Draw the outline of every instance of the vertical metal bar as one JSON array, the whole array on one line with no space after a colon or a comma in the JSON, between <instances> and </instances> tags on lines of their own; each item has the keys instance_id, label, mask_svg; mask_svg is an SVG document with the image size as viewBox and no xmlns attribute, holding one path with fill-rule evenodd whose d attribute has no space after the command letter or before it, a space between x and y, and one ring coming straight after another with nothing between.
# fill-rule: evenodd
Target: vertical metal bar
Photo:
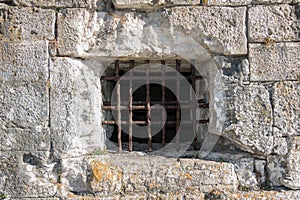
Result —
<instances>
[{"instance_id":1,"label":"vertical metal bar","mask_svg":"<svg viewBox=\"0 0 300 200\"><path fill-rule=\"evenodd\" d=\"M190 95L192 99L191 106L192 115L193 127L194 138L193 145L193 149L196 150L198 149L197 132L196 133L197 128L196 119L196 101L195 96L194 94L196 93L195 88L196 88L195 77L195 62L196 61L192 60L191 67L191 85L192 83L191 93Z\"/></svg>"},{"instance_id":2,"label":"vertical metal bar","mask_svg":"<svg viewBox=\"0 0 300 200\"><path fill-rule=\"evenodd\" d=\"M132 107L133 98L132 95L132 70L134 67L134 60L130 60L130 72L129 89L129 142L128 140L129 144L129 148L129 152L131 152L133 148L132 141L132 127L133 121L132 116L133 118Z\"/></svg>"},{"instance_id":3,"label":"vertical metal bar","mask_svg":"<svg viewBox=\"0 0 300 200\"><path fill-rule=\"evenodd\" d=\"M176 95L177 99L176 108L176 150L179 151L180 149L180 133L179 129L180 121L180 109L179 105L180 95L180 79L179 74L180 72L181 60L176 60L176 71L177 69L176 78Z\"/></svg>"},{"instance_id":4,"label":"vertical metal bar","mask_svg":"<svg viewBox=\"0 0 300 200\"><path fill-rule=\"evenodd\" d=\"M148 137L148 151L151 152L152 150L152 143L151 126L151 114L150 97L150 90L149 73L149 60L146 60L146 95L147 111L147 121Z\"/></svg>"},{"instance_id":5,"label":"vertical metal bar","mask_svg":"<svg viewBox=\"0 0 300 200\"><path fill-rule=\"evenodd\" d=\"M118 149L120 153L122 151L121 130L121 100L120 83L118 79L116 84L117 94L117 118L118 134ZM119 62L117 59L115 62L115 69L116 77L119 78Z\"/></svg>"},{"instance_id":6,"label":"vertical metal bar","mask_svg":"<svg viewBox=\"0 0 300 200\"><path fill-rule=\"evenodd\" d=\"M162 105L164 109L165 107L165 77L166 79L165 74L165 61L163 60L161 61L162 69L162 88L161 86L162 94ZM163 124L162 133L162 145L165 146L166 142L166 131L165 124ZM164 122L166 118L165 113L163 108L162 110L162 122Z\"/></svg>"}]
</instances>

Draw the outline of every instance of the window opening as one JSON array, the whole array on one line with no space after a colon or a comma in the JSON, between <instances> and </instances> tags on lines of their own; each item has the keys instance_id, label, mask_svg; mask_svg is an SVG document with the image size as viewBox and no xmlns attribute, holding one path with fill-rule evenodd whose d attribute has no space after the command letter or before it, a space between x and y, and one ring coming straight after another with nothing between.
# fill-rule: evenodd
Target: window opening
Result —
<instances>
[{"instance_id":1,"label":"window opening","mask_svg":"<svg viewBox=\"0 0 300 200\"><path fill-rule=\"evenodd\" d=\"M196 92L196 81L203 79L203 77L197 74L193 62L189 63L188 66L182 67L182 60L175 60L171 66L182 75L167 72L164 67L167 64L165 60L160 61L161 66L161 71L150 74L149 69L150 60L145 60L145 71L144 75L134 74L132 70L135 66L137 61L132 60L128 61L124 61L116 60L105 74L101 78L102 84L102 88L109 87L108 94L115 86L116 92L116 102L111 102L111 98L109 93L103 103L102 109L105 113L105 118L101 123L106 126L106 131L109 132L109 127L111 133L110 140L118 143L118 150L122 152L122 143L128 142L128 151L134 151L133 142L144 143L148 143L148 151L151 152L153 143L161 143L163 146L170 142L176 137L176 149L180 151L181 133L180 128L184 129L184 125L193 126L194 139L193 144L194 149L197 149L199 146L197 138L197 124L207 124L209 119L197 119L196 114L196 109L205 109L209 107L206 99L195 99L195 95L186 95L183 102L179 102L176 97L180 97L180 80L183 75L189 82L193 91ZM133 136L133 124L143 126L147 126L147 137L143 138L137 138ZM176 85L176 95L165 86L166 79L173 80ZM190 120L181 120L180 115L181 109L189 109L191 114ZM129 81L128 88L123 88L119 80L126 71L129 71L129 78L121 81ZM161 112L162 119L166 119L166 123L162 125L162 121L155 121L151 116L152 111L154 113ZM133 81L142 81L144 84L133 92ZM162 128L156 135L152 136L151 131L154 126L162 126ZM125 90L129 90L129 97L123 100L121 93ZM161 79L161 85L151 83L150 79L157 78ZM108 116L113 110L116 114L115 119ZM155 107L154 104L159 104L163 107ZM166 112L161 111L164 107ZM127 131L122 131L122 129Z\"/></svg>"}]
</instances>

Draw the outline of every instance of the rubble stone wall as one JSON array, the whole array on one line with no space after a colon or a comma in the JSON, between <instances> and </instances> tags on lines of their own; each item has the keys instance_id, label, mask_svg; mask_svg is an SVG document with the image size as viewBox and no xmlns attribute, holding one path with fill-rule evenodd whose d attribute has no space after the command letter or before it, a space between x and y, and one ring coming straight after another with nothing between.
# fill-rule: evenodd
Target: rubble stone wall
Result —
<instances>
[{"instance_id":1,"label":"rubble stone wall","mask_svg":"<svg viewBox=\"0 0 300 200\"><path fill-rule=\"evenodd\" d=\"M236 192L226 197L252 199L261 196L276 198L299 199L300 193L300 6L299 0L185 0L10 0L0 0L0 199L5 197L13 199L39 198L50 199L78 199L77 195L110 195L112 199L121 198L164 198L198 197L205 198L213 194L215 188ZM196 59L198 69L210 77L208 87L210 91L210 134L219 136L233 147L228 151L209 154L205 160L195 159L169 160L170 166L164 166L164 158L154 158L157 162L139 155L124 158L116 155L96 156L92 154L106 151L105 133L101 124L102 116L102 99L100 77L105 68L118 57L129 59L175 58ZM129 159L136 168L123 167ZM277 190L278 188L285 191L255 192L251 190ZM156 179L161 176L167 179Z\"/></svg>"}]
</instances>

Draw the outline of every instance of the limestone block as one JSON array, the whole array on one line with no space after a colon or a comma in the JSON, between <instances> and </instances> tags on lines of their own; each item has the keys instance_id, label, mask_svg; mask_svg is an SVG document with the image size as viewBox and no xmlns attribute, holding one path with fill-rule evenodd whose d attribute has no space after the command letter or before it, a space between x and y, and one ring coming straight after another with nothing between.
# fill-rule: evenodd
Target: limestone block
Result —
<instances>
[{"instance_id":1,"label":"limestone block","mask_svg":"<svg viewBox=\"0 0 300 200\"><path fill-rule=\"evenodd\" d=\"M13 0L13 4L15 5L24 6L45 7L67 7L82 8L80 7L87 8L95 8L96 6L97 0L59 0L61 1L53 0Z\"/></svg>"},{"instance_id":2,"label":"limestone block","mask_svg":"<svg viewBox=\"0 0 300 200\"><path fill-rule=\"evenodd\" d=\"M273 186L282 186L282 182L284 171L285 173L285 168L287 165L286 159L284 157L275 155L273 156L268 156L267 159L267 165L268 181L270 181L272 187Z\"/></svg>"},{"instance_id":3,"label":"limestone block","mask_svg":"<svg viewBox=\"0 0 300 200\"><path fill-rule=\"evenodd\" d=\"M253 0L253 3L256 4L270 4L279 3L277 4L282 3L286 3L287 4L292 2L292 0Z\"/></svg>"},{"instance_id":4,"label":"limestone block","mask_svg":"<svg viewBox=\"0 0 300 200\"><path fill-rule=\"evenodd\" d=\"M49 99L47 91L48 65L47 42L39 41L34 42L10 43L5 42L0 44L0 51L2 56L0 58L0 82L1 86L0 91L0 118L3 120L5 129L6 128L31 129L36 134L42 134L42 129L48 126L48 99Z\"/></svg>"},{"instance_id":5,"label":"limestone block","mask_svg":"<svg viewBox=\"0 0 300 200\"><path fill-rule=\"evenodd\" d=\"M70 158L68 159L62 159L61 164L61 184L62 182L61 194L59 194L66 198L67 198L68 193L71 191L78 193L83 193L92 192L90 186L89 179L91 182L92 172L89 167L88 158Z\"/></svg>"},{"instance_id":6,"label":"limestone block","mask_svg":"<svg viewBox=\"0 0 300 200\"><path fill-rule=\"evenodd\" d=\"M50 101L51 113L50 111L53 146L58 157L62 152L66 154L78 154L82 155L83 153L92 152L97 148L102 149L104 148L105 138L101 124L101 94L100 77L95 76L94 72L80 61L67 58L55 58L51 64L50 69L51 78L50 79L51 90L50 95Z\"/></svg>"},{"instance_id":7,"label":"limestone block","mask_svg":"<svg viewBox=\"0 0 300 200\"><path fill-rule=\"evenodd\" d=\"M234 8L206 7L188 7L181 7L169 8L162 11L155 11L144 14L142 13L138 14L130 12L120 12L106 13L102 12L94 13L86 10L70 9L65 10L58 16L58 50L61 55L70 55L82 57L95 56L115 57L122 56L147 57L168 56L176 54L195 55L194 58L199 58L205 49L200 43L204 44L213 52L228 54L247 54L247 45L245 29L246 8L238 7ZM203 49L199 54L199 49Z\"/></svg>"},{"instance_id":8,"label":"limestone block","mask_svg":"<svg viewBox=\"0 0 300 200\"><path fill-rule=\"evenodd\" d=\"M238 182L236 174L234 169L234 165L230 163L221 163L210 161L197 160L185 159L180 159L181 167L182 165L182 170L180 174L179 184L180 188L189 188L189 190L197 190L201 184L201 192L209 192L214 188L225 189L229 190L234 191L238 188Z\"/></svg>"},{"instance_id":9,"label":"limestone block","mask_svg":"<svg viewBox=\"0 0 300 200\"><path fill-rule=\"evenodd\" d=\"M112 1L116 9L122 9L126 8L133 9L138 8L136 9L151 8L152 5L153 7L153 1L151 0L114 0Z\"/></svg>"},{"instance_id":10,"label":"limestone block","mask_svg":"<svg viewBox=\"0 0 300 200\"><path fill-rule=\"evenodd\" d=\"M53 169L53 166L47 164L43 157L45 157L44 152L35 152L35 156L27 152L4 152L0 151L0 185L4 186L2 192L7 195L7 197L23 199L27 197L33 198L44 197L49 197L54 196L57 192L57 187L49 180Z\"/></svg>"},{"instance_id":11,"label":"limestone block","mask_svg":"<svg viewBox=\"0 0 300 200\"><path fill-rule=\"evenodd\" d=\"M0 132L0 144L1 142L0 150L5 151L42 151L49 150L50 148L50 130L45 128L41 130L19 129L21 128L4 128L5 126L0 123L1 127Z\"/></svg>"},{"instance_id":12,"label":"limestone block","mask_svg":"<svg viewBox=\"0 0 300 200\"><path fill-rule=\"evenodd\" d=\"M285 170L284 177L281 182L285 187L292 189L299 190L300 188L300 141L300 137L292 137L287 139L289 148L289 151L286 157L286 161L287 165L284 169Z\"/></svg>"},{"instance_id":13,"label":"limestone block","mask_svg":"<svg viewBox=\"0 0 300 200\"><path fill-rule=\"evenodd\" d=\"M252 0L225 0L227 1L223 0L209 0L207 4L209 5L224 6L235 6L248 5L252 3Z\"/></svg>"},{"instance_id":14,"label":"limestone block","mask_svg":"<svg viewBox=\"0 0 300 200\"><path fill-rule=\"evenodd\" d=\"M295 59L300 53L300 43L298 42L296 43L281 43L275 44L271 47L266 46L262 44L249 44L249 51L250 73L250 79L253 81L269 81L292 80L298 80L300 72L300 59Z\"/></svg>"},{"instance_id":15,"label":"limestone block","mask_svg":"<svg viewBox=\"0 0 300 200\"><path fill-rule=\"evenodd\" d=\"M258 183L257 178L254 172L254 159L250 157L244 157L246 158L241 158L237 160L236 160L234 165L235 167L235 171L237 175L240 187L244 187L253 189L257 189L258 187Z\"/></svg>"},{"instance_id":16,"label":"limestone block","mask_svg":"<svg viewBox=\"0 0 300 200\"><path fill-rule=\"evenodd\" d=\"M55 12L52 10L40 9L36 8L20 7L11 7L1 4L0 5L0 11L1 9L0 18L0 41L7 41L13 40L11 41L28 40L39 40L44 39L53 40L55 37L54 31L55 21Z\"/></svg>"},{"instance_id":17,"label":"limestone block","mask_svg":"<svg viewBox=\"0 0 300 200\"><path fill-rule=\"evenodd\" d=\"M84 54L84 52L88 50L89 46L88 39L94 36L94 31L98 26L96 22L96 17L97 17L95 12L84 9L65 9L58 14L58 50L59 54L64 55L80 55Z\"/></svg>"},{"instance_id":18,"label":"limestone block","mask_svg":"<svg viewBox=\"0 0 300 200\"><path fill-rule=\"evenodd\" d=\"M282 190L284 191L257 191L243 192L231 194L228 194L228 199L241 199L245 200L262 199L286 199L295 200L300 198L300 193L299 191L285 190L287 191Z\"/></svg>"},{"instance_id":19,"label":"limestone block","mask_svg":"<svg viewBox=\"0 0 300 200\"><path fill-rule=\"evenodd\" d=\"M274 85L274 95L273 99L274 109L274 125L277 129L278 135L281 136L287 136L300 135L300 123L299 119L300 113L300 82L281 82Z\"/></svg>"},{"instance_id":20,"label":"limestone block","mask_svg":"<svg viewBox=\"0 0 300 200\"><path fill-rule=\"evenodd\" d=\"M249 10L248 20L249 24L249 38L250 42L265 42L266 38L270 38L276 41L299 41L300 37L299 34L299 30L300 22L298 14L296 14L296 7L285 4L284 5L264 6L259 6L251 7Z\"/></svg>"},{"instance_id":21,"label":"limestone block","mask_svg":"<svg viewBox=\"0 0 300 200\"><path fill-rule=\"evenodd\" d=\"M268 154L272 152L273 146L272 125L273 121L272 110L269 94L267 90L264 86L255 84L245 85L246 86L231 85L230 88L226 89L226 98L224 99L226 106L226 119L223 130L223 136L231 141L240 148L251 153L260 154Z\"/></svg>"}]
</instances>

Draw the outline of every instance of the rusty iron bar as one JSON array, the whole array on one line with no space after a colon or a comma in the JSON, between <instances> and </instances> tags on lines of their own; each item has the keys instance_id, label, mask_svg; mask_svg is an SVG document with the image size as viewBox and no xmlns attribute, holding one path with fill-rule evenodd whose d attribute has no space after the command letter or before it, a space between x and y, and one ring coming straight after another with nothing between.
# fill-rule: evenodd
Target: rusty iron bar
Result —
<instances>
[{"instance_id":1,"label":"rusty iron bar","mask_svg":"<svg viewBox=\"0 0 300 200\"><path fill-rule=\"evenodd\" d=\"M117 76L103 76L102 75L101 80L110 81L117 81L121 78ZM133 79L131 80L145 80L146 78L146 76L136 76L131 78ZM165 76L165 80L175 80L179 77L175 76ZM151 77L148 79L153 80L161 80L161 79L160 75L159 77ZM203 77L201 76L194 76L195 81L196 80L203 79ZM188 80L192 80L192 76L188 75L187 76L183 76ZM130 77L122 77L122 80L130 80Z\"/></svg>"},{"instance_id":2,"label":"rusty iron bar","mask_svg":"<svg viewBox=\"0 0 300 200\"><path fill-rule=\"evenodd\" d=\"M161 88L162 92L162 99L161 104L164 109L165 107L165 82L166 78L165 73L165 64L166 64L164 60L161 61L162 69L162 84ZM163 125L162 132L162 145L165 146L166 144L166 129L165 125ZM162 122L165 121L166 118L164 110L162 110Z\"/></svg>"},{"instance_id":3,"label":"rusty iron bar","mask_svg":"<svg viewBox=\"0 0 300 200\"><path fill-rule=\"evenodd\" d=\"M150 90L149 67L149 60L147 60L145 61L146 65L146 95L147 111L147 124L148 140L148 151L151 152L152 152L152 143L151 126L151 113L150 96Z\"/></svg>"},{"instance_id":4,"label":"rusty iron bar","mask_svg":"<svg viewBox=\"0 0 300 200\"><path fill-rule=\"evenodd\" d=\"M106 125L117 125L117 122L113 120L105 120L101 122L103 123L101 124ZM132 121L132 124L142 125L146 125L149 123L146 121ZM202 124L210 122L209 121L208 119L205 119L201 120L196 120L196 123ZM177 121L176 120L174 121L166 121L165 125L176 125ZM191 124L194 122L192 121L189 120L185 121L180 121L181 124ZM160 125L161 123L161 121L152 121L151 124L154 125ZM121 121L121 124L126 125L130 123L127 121Z\"/></svg>"},{"instance_id":5,"label":"rusty iron bar","mask_svg":"<svg viewBox=\"0 0 300 200\"><path fill-rule=\"evenodd\" d=\"M193 148L194 150L198 150L198 145L197 132L196 115L196 99L194 94L196 94L196 88L195 71L195 62L196 61L192 60L191 65L191 79L192 81L191 86L192 84L191 92L192 102L191 106L193 126L194 139L193 142Z\"/></svg>"},{"instance_id":6,"label":"rusty iron bar","mask_svg":"<svg viewBox=\"0 0 300 200\"><path fill-rule=\"evenodd\" d=\"M121 137L122 139L121 135L122 137L121 132L122 134L121 127L122 129L121 122L121 108L120 110L121 102L121 96L120 83L119 80L116 84L117 102L117 118L118 134L118 149L120 153L122 150L122 142ZM117 78L119 75L119 62L117 59L115 62L115 71Z\"/></svg>"},{"instance_id":7,"label":"rusty iron bar","mask_svg":"<svg viewBox=\"0 0 300 200\"><path fill-rule=\"evenodd\" d=\"M133 115L133 108L132 101L133 103L132 90L132 80L133 74L132 70L134 67L134 60L131 60L130 63L130 72L129 89L129 139L128 141L129 145L128 143L129 152L132 152L133 147L132 142L132 131L133 119L132 121Z\"/></svg>"},{"instance_id":8,"label":"rusty iron bar","mask_svg":"<svg viewBox=\"0 0 300 200\"><path fill-rule=\"evenodd\" d=\"M176 110L176 105L166 105L163 107L152 107L151 110L159 110L165 108L163 109L172 110ZM146 110L147 108L147 106L145 105L137 105L139 106L132 105L132 110ZM105 110L116 110L118 109L117 106L102 106L102 109ZM187 105L180 105L180 108L183 109L191 109L191 104ZM122 110L124 110L128 109L128 106L120 106L121 111ZM199 106L201 108L208 108L208 105L203 106L205 107Z\"/></svg>"},{"instance_id":9,"label":"rusty iron bar","mask_svg":"<svg viewBox=\"0 0 300 200\"><path fill-rule=\"evenodd\" d=\"M117 103L108 101L103 101L103 109L108 110L109 110L114 108L115 107L110 105L114 105ZM200 99L195 102L198 103L198 107L203 108L209 108L209 104L208 103L207 104L205 99ZM142 106L146 104L146 101L134 101L132 102L133 106L137 106L141 105ZM164 105L168 106L169 105L176 105L177 103L177 101L166 101L165 100ZM184 109L184 106L188 106L190 105L192 101L181 101L181 106L182 104ZM163 102L161 101L153 101L150 103L155 104L159 104L163 105ZM127 105L130 103L127 101L121 101L121 105ZM124 106L121 106L121 109L125 109L128 107Z\"/></svg>"},{"instance_id":10,"label":"rusty iron bar","mask_svg":"<svg viewBox=\"0 0 300 200\"><path fill-rule=\"evenodd\" d=\"M176 110L176 150L179 151L180 149L180 132L179 128L180 118L180 109L179 100L181 99L180 96L180 82L179 77L181 62L181 60L176 60L176 72L177 70L176 77L177 75L178 79L176 79L176 95L177 99Z\"/></svg>"}]
</instances>

